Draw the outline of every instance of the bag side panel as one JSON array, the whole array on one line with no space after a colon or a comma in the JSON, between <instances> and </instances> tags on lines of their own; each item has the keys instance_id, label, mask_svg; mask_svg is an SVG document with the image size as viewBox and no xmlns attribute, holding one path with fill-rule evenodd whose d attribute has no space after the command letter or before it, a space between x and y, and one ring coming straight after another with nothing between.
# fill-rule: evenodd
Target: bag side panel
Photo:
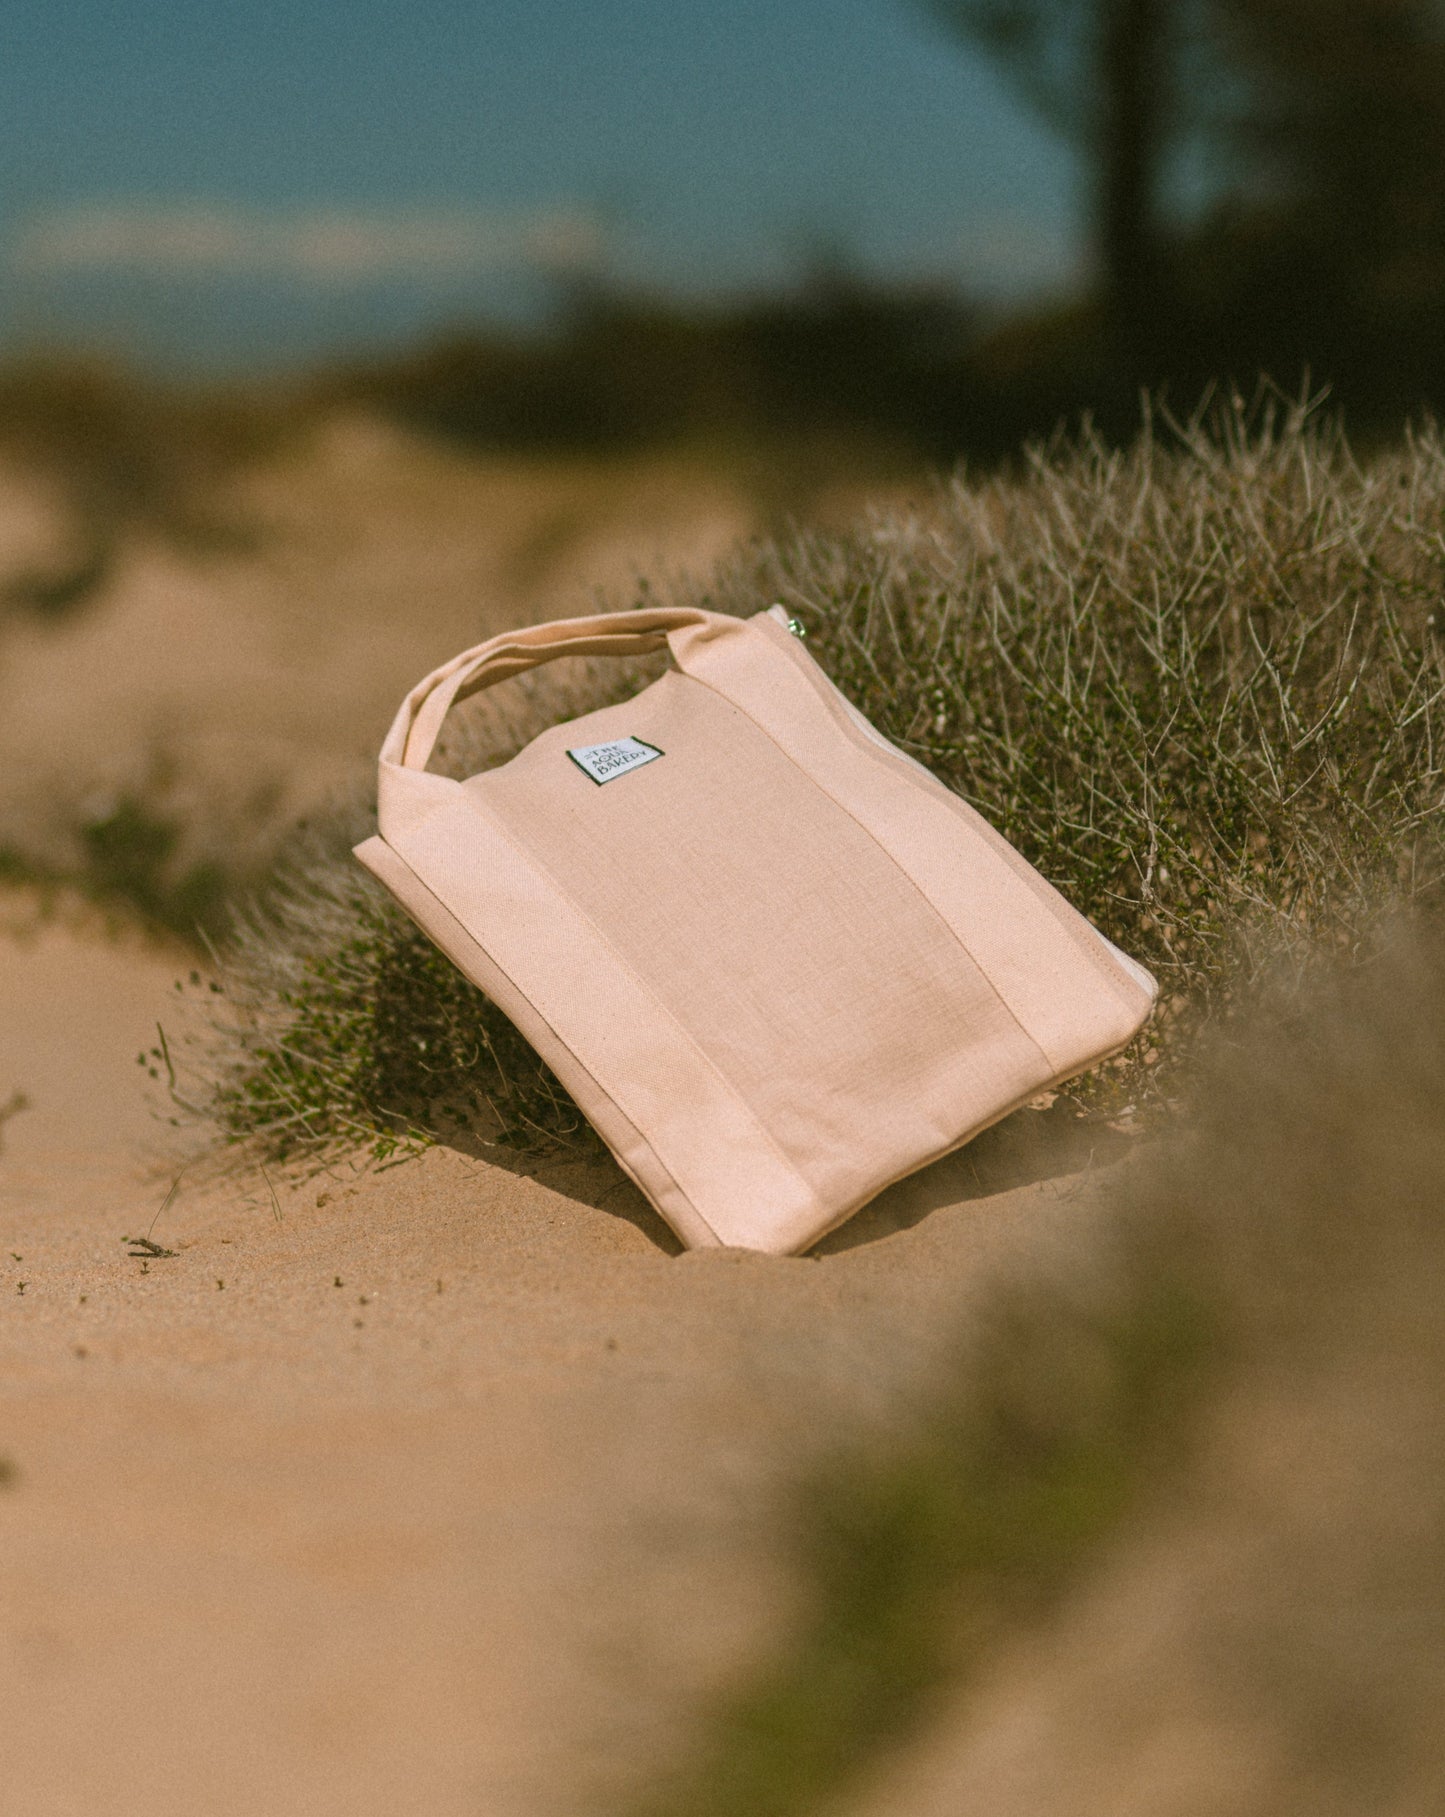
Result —
<instances>
[{"instance_id":1,"label":"bag side panel","mask_svg":"<svg viewBox=\"0 0 1445 1817\"><path fill-rule=\"evenodd\" d=\"M689 670L736 703L886 850L927 896L1049 1059L1051 1076L1067 1077L1127 1043L1152 1009L1153 991L1119 964L1098 934L980 815L869 729L869 737L851 723L844 702L795 639L765 615L746 622L746 638L719 639L699 646Z\"/></svg>"},{"instance_id":2,"label":"bag side panel","mask_svg":"<svg viewBox=\"0 0 1445 1817\"><path fill-rule=\"evenodd\" d=\"M965 799L946 787L924 764L888 739L861 713L792 633L782 644L772 627L788 628L790 621L783 607L776 606L750 620L784 650L820 693L834 718L855 738L859 737L960 813L1059 918L1061 926L1075 935L1086 929L1127 976L1154 1001L1157 997L1158 983L1142 965L1121 950L1081 914Z\"/></svg>"},{"instance_id":3,"label":"bag side panel","mask_svg":"<svg viewBox=\"0 0 1445 1817\"><path fill-rule=\"evenodd\" d=\"M621 1166L688 1248L717 1247L721 1240L699 1214L642 1135L594 1078L577 1068L568 1049L515 985L395 851L380 837L372 837L354 849L354 856L385 888L454 965L508 1017L564 1085Z\"/></svg>"}]
</instances>

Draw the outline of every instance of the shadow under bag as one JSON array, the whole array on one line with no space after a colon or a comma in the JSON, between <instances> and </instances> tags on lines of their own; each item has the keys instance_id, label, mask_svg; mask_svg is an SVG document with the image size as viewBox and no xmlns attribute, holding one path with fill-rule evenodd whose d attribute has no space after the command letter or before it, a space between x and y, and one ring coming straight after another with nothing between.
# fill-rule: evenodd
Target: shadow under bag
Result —
<instances>
[{"instance_id":1,"label":"shadow under bag","mask_svg":"<svg viewBox=\"0 0 1445 1817\"><path fill-rule=\"evenodd\" d=\"M737 1246L783 1254L803 1250L893 1182L957 1147L1025 1101L1123 1047L1148 1016L1157 989L1148 972L1118 951L969 806L882 737L831 684L776 609L746 620L695 609L657 609L535 625L492 639L433 672L406 697L380 753L378 832L356 854L448 957L500 1007L553 1070L624 1168L687 1246ZM449 708L472 693L562 655L634 657L667 644L675 666L634 698L546 730L508 763L458 782L426 770Z\"/></svg>"}]
</instances>

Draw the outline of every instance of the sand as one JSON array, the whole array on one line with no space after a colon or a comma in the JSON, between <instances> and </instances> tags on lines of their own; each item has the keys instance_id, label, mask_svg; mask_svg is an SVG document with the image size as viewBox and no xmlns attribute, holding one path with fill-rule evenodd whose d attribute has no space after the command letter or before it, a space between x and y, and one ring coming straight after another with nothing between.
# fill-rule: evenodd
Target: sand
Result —
<instances>
[{"instance_id":1,"label":"sand","mask_svg":"<svg viewBox=\"0 0 1445 1817\"><path fill-rule=\"evenodd\" d=\"M443 1148L383 1172L342 1164L318 1179L219 1172L148 1103L137 1061L193 959L74 913L40 923L32 898L0 898L0 1113L23 1091L30 1107L0 1119L0 1811L6 1817L571 1817L672 1760L710 1696L764 1655L789 1619L793 1580L781 1549L790 1488L819 1452L890 1426L920 1397L988 1272L1071 1235L1087 1193L1058 1181L1086 1159L1053 1124L1006 1131L889 1193L806 1261L679 1252L667 1230L610 1164L526 1167ZM0 629L0 838L43 850L121 791L142 786L186 824L278 822L362 776L399 695L436 660L506 624L591 609L599 586L625 590L632 573L713 556L747 527L751 508L706 474L471 462L363 422L343 422L246 477L231 504L255 541L210 551L132 537L96 597L58 619L11 616ZM0 485L0 569L41 568L66 528ZM169 1255L132 1254L147 1232Z\"/></svg>"},{"instance_id":2,"label":"sand","mask_svg":"<svg viewBox=\"0 0 1445 1817\"><path fill-rule=\"evenodd\" d=\"M779 1546L781 1498L817 1451L887 1424L918 1397L981 1279L1012 1256L1069 1237L1083 1195L1055 1180L991 1189L1079 1161L995 1144L897 1187L812 1259L773 1260L731 1251L687 1256L611 1166L566 1162L530 1172L443 1148L382 1172L346 1167L310 1181L194 1168L159 1219L178 1139L148 1110L134 1054L150 1041L185 955L57 923L0 941L0 1100L20 1085L34 1106L8 1119L0 1168L0 1452L11 1468L0 1506L0 1810L26 1817L359 1817L577 1812L674 1755L706 1697L763 1654L788 1618L790 1579ZM139 1260L126 1240L147 1232L175 1255Z\"/></svg>"}]
</instances>

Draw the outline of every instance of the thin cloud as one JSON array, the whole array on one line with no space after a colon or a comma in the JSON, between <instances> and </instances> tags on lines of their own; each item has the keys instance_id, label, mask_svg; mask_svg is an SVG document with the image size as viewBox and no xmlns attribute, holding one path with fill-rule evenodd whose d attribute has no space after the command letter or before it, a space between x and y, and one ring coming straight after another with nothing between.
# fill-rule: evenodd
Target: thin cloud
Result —
<instances>
[{"instance_id":1,"label":"thin cloud","mask_svg":"<svg viewBox=\"0 0 1445 1817\"><path fill-rule=\"evenodd\" d=\"M290 280L320 287L353 287L396 278L444 279L506 269L580 270L596 265L605 251L601 223L581 210L555 210L511 218L467 212L378 212L323 210L277 216L215 205L113 204L77 208L32 221L17 237L10 264L18 275L42 277L103 273L198 279L235 277Z\"/></svg>"}]
</instances>

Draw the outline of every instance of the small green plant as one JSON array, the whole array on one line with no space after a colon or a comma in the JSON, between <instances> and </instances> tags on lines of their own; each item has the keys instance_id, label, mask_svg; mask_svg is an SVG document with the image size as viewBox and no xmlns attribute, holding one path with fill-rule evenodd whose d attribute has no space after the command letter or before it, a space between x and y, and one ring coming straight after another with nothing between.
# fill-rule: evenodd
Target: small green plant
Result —
<instances>
[{"instance_id":1,"label":"small green plant","mask_svg":"<svg viewBox=\"0 0 1445 1817\"><path fill-rule=\"evenodd\" d=\"M359 871L304 866L292 872L237 929L221 984L191 974L191 989L208 999L211 1032L203 1107L230 1141L255 1141L279 1159L317 1155L342 1144L366 1148L380 1161L424 1145L440 1131L469 1130L504 1146L526 1149L597 1141L564 1090L512 1025Z\"/></svg>"},{"instance_id":2,"label":"small green plant","mask_svg":"<svg viewBox=\"0 0 1445 1817\"><path fill-rule=\"evenodd\" d=\"M3 1152L6 1125L10 1120L31 1108L31 1101L24 1091L18 1088L11 1092L8 1098L0 1104L0 1152Z\"/></svg>"},{"instance_id":3,"label":"small green plant","mask_svg":"<svg viewBox=\"0 0 1445 1817\"><path fill-rule=\"evenodd\" d=\"M105 811L84 821L79 828L84 886L100 900L127 903L147 921L184 937L193 937L198 929L214 929L219 924L225 902L235 883L218 860L204 857L186 861L180 855L183 834L177 822L155 811L135 795L126 794Z\"/></svg>"},{"instance_id":4,"label":"small green plant","mask_svg":"<svg viewBox=\"0 0 1445 1817\"><path fill-rule=\"evenodd\" d=\"M28 886L44 892L71 892L108 909L118 909L154 930L194 943L219 932L228 920L230 905L244 881L217 857L191 854L182 821L142 792L128 792L99 810L79 818L73 830L73 861L66 863L30 854L13 845L0 845L0 882Z\"/></svg>"}]
</instances>

